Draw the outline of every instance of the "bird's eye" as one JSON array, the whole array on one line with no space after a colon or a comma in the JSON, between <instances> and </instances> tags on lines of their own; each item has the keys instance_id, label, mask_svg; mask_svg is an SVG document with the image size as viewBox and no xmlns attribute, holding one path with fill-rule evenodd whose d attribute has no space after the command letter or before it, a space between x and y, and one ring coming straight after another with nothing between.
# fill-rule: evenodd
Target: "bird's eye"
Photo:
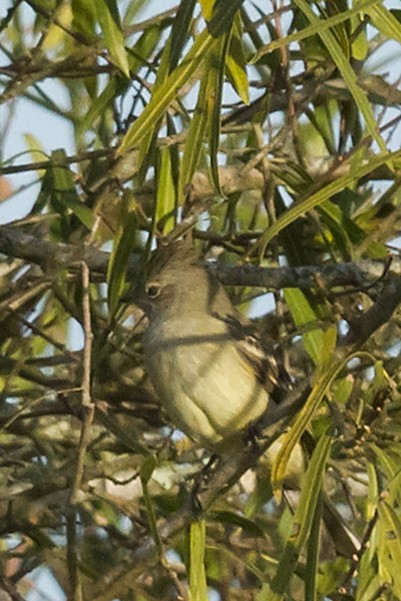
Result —
<instances>
[{"instance_id":1,"label":"bird's eye","mask_svg":"<svg viewBox=\"0 0 401 601\"><path fill-rule=\"evenodd\" d=\"M154 299L158 297L161 291L161 287L159 285L155 284L150 284L147 288L146 293L147 291L147 295L150 299Z\"/></svg>"}]
</instances>

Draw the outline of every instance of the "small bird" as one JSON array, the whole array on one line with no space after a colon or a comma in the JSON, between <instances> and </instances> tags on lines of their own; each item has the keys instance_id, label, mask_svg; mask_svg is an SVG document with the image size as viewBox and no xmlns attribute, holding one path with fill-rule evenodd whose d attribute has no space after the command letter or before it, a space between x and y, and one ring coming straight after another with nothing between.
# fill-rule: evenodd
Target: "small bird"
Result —
<instances>
[{"instance_id":1,"label":"small bird","mask_svg":"<svg viewBox=\"0 0 401 601\"><path fill-rule=\"evenodd\" d=\"M173 423L193 440L205 447L212 448L229 443L261 417L277 387L277 367L273 357L267 357L254 334L252 324L237 311L223 287L215 277L202 265L193 249L181 245L163 250L146 284L146 296L140 304L150 319L143 340L145 367L155 390Z\"/></svg>"},{"instance_id":2,"label":"small bird","mask_svg":"<svg viewBox=\"0 0 401 601\"><path fill-rule=\"evenodd\" d=\"M237 447L238 441L244 441L243 435L269 410L288 392L289 378L279 368L272 352L261 347L251 323L237 311L223 287L214 275L206 269L195 252L184 244L166 248L157 256L145 288L145 295L139 303L148 315L149 323L143 338L145 366L156 393L175 425L194 441L213 451L222 451ZM351 557L358 549L358 540L348 530L341 517L328 499L324 498L324 518L338 553ZM298 444L292 453L288 468L288 478L298 481L304 469L302 448ZM271 461L278 449L271 447L265 459Z\"/></svg>"}]
</instances>

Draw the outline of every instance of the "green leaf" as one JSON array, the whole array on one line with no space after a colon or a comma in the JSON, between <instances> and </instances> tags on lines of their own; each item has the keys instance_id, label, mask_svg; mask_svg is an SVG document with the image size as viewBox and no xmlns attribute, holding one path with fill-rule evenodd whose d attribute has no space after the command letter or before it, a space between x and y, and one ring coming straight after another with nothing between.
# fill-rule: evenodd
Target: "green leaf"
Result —
<instances>
[{"instance_id":1,"label":"green leaf","mask_svg":"<svg viewBox=\"0 0 401 601\"><path fill-rule=\"evenodd\" d=\"M203 150L207 125L209 117L206 109L207 105L206 100L208 88L208 77L204 76L201 81L197 102L193 116L191 120L185 142L183 156L181 163L179 188L180 204L182 204L182 200L186 192L187 187L190 183L197 167Z\"/></svg>"},{"instance_id":2,"label":"green leaf","mask_svg":"<svg viewBox=\"0 0 401 601\"><path fill-rule=\"evenodd\" d=\"M79 124L79 132L83 133L92 126L94 122L98 117L103 115L105 111L111 104L114 99L119 97L127 87L127 81L121 78L113 77L109 83L99 95L94 100L85 116Z\"/></svg>"},{"instance_id":3,"label":"green leaf","mask_svg":"<svg viewBox=\"0 0 401 601\"><path fill-rule=\"evenodd\" d=\"M215 3L215 0L199 0L199 4L201 5L202 13L205 20L210 20L212 16L213 11L213 7Z\"/></svg>"},{"instance_id":4,"label":"green leaf","mask_svg":"<svg viewBox=\"0 0 401 601\"><path fill-rule=\"evenodd\" d=\"M301 290L294 288L288 288L284 290L284 298L291 312L292 317L296 326L301 329L310 324L310 329L301 336L306 350L311 358L318 367L321 361L323 342L323 333L321 329L315 325L317 318L309 302L304 294Z\"/></svg>"},{"instance_id":5,"label":"green leaf","mask_svg":"<svg viewBox=\"0 0 401 601\"><path fill-rule=\"evenodd\" d=\"M322 344L321 355L318 364L319 370L324 370L330 367L336 349L337 341L337 326L334 324L324 330L322 336Z\"/></svg>"},{"instance_id":6,"label":"green leaf","mask_svg":"<svg viewBox=\"0 0 401 601\"><path fill-rule=\"evenodd\" d=\"M290 224L307 212L320 205L333 196L341 191L346 187L356 182L361 178L367 175L380 166L385 164L389 164L391 168L393 162L401 158L401 151L397 151L371 157L364 162L354 166L347 174L321 188L306 199L298 202L292 206L278 218L274 224L264 231L259 240L250 252L259 251L259 257L263 256L267 246L272 239L281 231Z\"/></svg>"},{"instance_id":7,"label":"green leaf","mask_svg":"<svg viewBox=\"0 0 401 601\"><path fill-rule=\"evenodd\" d=\"M351 50L353 59L361 61L364 61L367 57L369 49L368 36L367 38L366 28L361 28L361 15L351 17L352 33L352 37ZM359 31L355 38L354 32Z\"/></svg>"},{"instance_id":8,"label":"green leaf","mask_svg":"<svg viewBox=\"0 0 401 601\"><path fill-rule=\"evenodd\" d=\"M285 477L287 465L290 459L293 450L300 440L310 421L322 402L330 386L337 376L345 367L350 360L355 357L367 357L372 360L371 354L363 352L357 352L351 354L346 357L339 360L334 357L330 366L323 371L319 371L318 375L306 402L298 413L289 431L282 436L282 445L277 454L272 466L271 478L273 487L276 497L280 498L281 494L280 489Z\"/></svg>"},{"instance_id":9,"label":"green leaf","mask_svg":"<svg viewBox=\"0 0 401 601\"><path fill-rule=\"evenodd\" d=\"M364 2L358 3L352 8L338 13L323 20L319 19L301 30L289 35L273 40L268 44L259 49L251 61L255 63L264 55L280 48L287 46L293 42L300 41L313 36L333 27L353 17L357 17L365 10L376 4L380 4L382 0L367 0Z\"/></svg>"},{"instance_id":10,"label":"green leaf","mask_svg":"<svg viewBox=\"0 0 401 601\"><path fill-rule=\"evenodd\" d=\"M382 470L383 470L389 480L395 476L399 469L399 465L398 458L396 459L392 457L386 452L378 446L371 443L369 447L376 455Z\"/></svg>"},{"instance_id":11,"label":"green leaf","mask_svg":"<svg viewBox=\"0 0 401 601\"><path fill-rule=\"evenodd\" d=\"M96 8L95 4L86 0L71 0L71 5L73 16L72 25L74 29L82 33L86 36L90 34L94 34L95 30Z\"/></svg>"},{"instance_id":12,"label":"green leaf","mask_svg":"<svg viewBox=\"0 0 401 601\"><path fill-rule=\"evenodd\" d=\"M110 81L100 94L93 100L88 111L79 124L79 132L85 132L86 129L92 126L95 119L102 115L106 109L112 106L112 102L124 93L132 82L118 75L111 77ZM158 27L150 27L144 31L136 43L134 47L129 50L128 58L130 71L135 72L144 64L158 43L160 34Z\"/></svg>"},{"instance_id":13,"label":"green leaf","mask_svg":"<svg viewBox=\"0 0 401 601\"><path fill-rule=\"evenodd\" d=\"M208 120L207 131L209 135L210 160L212 179L216 190L220 196L224 196L220 186L219 178L218 159L218 154L220 138L222 93L224 78L226 56L230 38L230 31L222 36L218 49L218 53L215 58L212 54L209 66L207 100L207 111L209 118Z\"/></svg>"},{"instance_id":14,"label":"green leaf","mask_svg":"<svg viewBox=\"0 0 401 601\"><path fill-rule=\"evenodd\" d=\"M256 601L279 601L285 593L298 562L299 556L308 539L313 521L312 517L315 513L320 496L326 465L330 450L331 440L329 434L323 434L317 444L310 461L308 468L303 477L299 501L295 513L290 534L288 536L274 577L269 585L265 585L256 597Z\"/></svg>"},{"instance_id":15,"label":"green leaf","mask_svg":"<svg viewBox=\"0 0 401 601\"><path fill-rule=\"evenodd\" d=\"M374 464L369 461L367 465L368 483L368 493L366 501L365 512L365 518L368 522L373 519L377 510L377 506L379 499L379 489L378 474L376 468Z\"/></svg>"},{"instance_id":16,"label":"green leaf","mask_svg":"<svg viewBox=\"0 0 401 601\"><path fill-rule=\"evenodd\" d=\"M249 85L246 68L246 60L242 38L242 22L239 14L237 14L234 19L229 47L226 59L226 65L231 82L244 104L249 104Z\"/></svg>"},{"instance_id":17,"label":"green leaf","mask_svg":"<svg viewBox=\"0 0 401 601\"><path fill-rule=\"evenodd\" d=\"M223 196L220 186L217 155L219 146L220 132L222 87L224 79L225 61L229 40L229 32L220 39L213 52L210 52L206 60L195 110L186 139L181 167L179 189L181 198L183 198L187 187L190 183L197 167L202 153L204 140L207 134L210 150L211 172L214 185L218 193Z\"/></svg>"},{"instance_id":18,"label":"green leaf","mask_svg":"<svg viewBox=\"0 0 401 601\"><path fill-rule=\"evenodd\" d=\"M123 225L120 228L115 238L111 255L109 260L107 273L108 293L108 302L110 313L113 316L118 306L120 298L124 290L126 271L128 260L136 242L137 224L136 212L131 211L126 214Z\"/></svg>"},{"instance_id":19,"label":"green leaf","mask_svg":"<svg viewBox=\"0 0 401 601\"><path fill-rule=\"evenodd\" d=\"M157 458L153 455L148 455L143 462L140 471L140 475L143 493L143 497L146 509L148 521L151 533L156 545L161 562L163 563L164 559L162 542L160 538L157 526L157 522L153 499L152 498L149 491L148 484L153 472L157 465Z\"/></svg>"},{"instance_id":20,"label":"green leaf","mask_svg":"<svg viewBox=\"0 0 401 601\"><path fill-rule=\"evenodd\" d=\"M183 85L187 83L199 67L207 60L209 53L213 52L219 42L218 36L229 30L236 11L243 1L236 0L228 5L230 9L224 10L219 1L219 10L216 16L220 14L220 21L212 19L214 24L210 32L205 29L197 36L193 45L180 64L152 94L152 98L147 106L125 135L118 150L119 155L132 148L142 141L149 131L153 131L155 122L160 120L168 106L178 94Z\"/></svg>"},{"instance_id":21,"label":"green leaf","mask_svg":"<svg viewBox=\"0 0 401 601\"><path fill-rule=\"evenodd\" d=\"M168 106L177 95L182 86L185 84L205 59L205 55L213 49L216 44L216 41L205 29L197 38L194 44L184 60L181 63L170 75L160 87L153 91L151 100L138 118L130 128L124 137L118 150L118 154L122 154L134 147L147 135L150 130L153 131L154 123L160 120Z\"/></svg>"},{"instance_id":22,"label":"green leaf","mask_svg":"<svg viewBox=\"0 0 401 601\"><path fill-rule=\"evenodd\" d=\"M146 457L141 466L140 473L142 483L148 483L150 480L154 471L157 466L157 460L155 456L151 454Z\"/></svg>"},{"instance_id":23,"label":"green leaf","mask_svg":"<svg viewBox=\"0 0 401 601\"><path fill-rule=\"evenodd\" d=\"M323 513L323 504L322 497L320 494L315 509L311 515L311 520L310 533L307 542L307 557L305 573L305 601L318 601L317 579L319 566L320 538L321 524ZM320 488L323 486L320 483Z\"/></svg>"},{"instance_id":24,"label":"green leaf","mask_svg":"<svg viewBox=\"0 0 401 601\"><path fill-rule=\"evenodd\" d=\"M377 3L366 11L371 19L373 24L382 35L393 39L400 43L401 43L401 25L389 9L384 7L381 3Z\"/></svg>"},{"instance_id":25,"label":"green leaf","mask_svg":"<svg viewBox=\"0 0 401 601\"><path fill-rule=\"evenodd\" d=\"M204 561L206 536L206 528L205 519L191 523L189 531L189 560L190 564L189 575L189 592L191 601L208 601L208 597L206 577Z\"/></svg>"},{"instance_id":26,"label":"green leaf","mask_svg":"<svg viewBox=\"0 0 401 601\"><path fill-rule=\"evenodd\" d=\"M157 178L157 190L155 206L154 223L156 227L161 224L160 231L165 235L175 227L175 212L177 204L176 189L172 171L171 151L171 147L167 146L160 151L160 169L158 169L156 174Z\"/></svg>"},{"instance_id":27,"label":"green leaf","mask_svg":"<svg viewBox=\"0 0 401 601\"><path fill-rule=\"evenodd\" d=\"M124 43L124 39L121 26L116 0L93 0L94 6L96 10L96 14L102 30L105 40L105 44L114 62L126 77L130 79L130 71L128 58Z\"/></svg>"},{"instance_id":28,"label":"green leaf","mask_svg":"<svg viewBox=\"0 0 401 601\"><path fill-rule=\"evenodd\" d=\"M329 30L319 30L317 33L326 47L342 76L358 108L365 120L367 129L371 136L376 142L383 153L387 152L386 146L381 136L378 131L376 120L370 105L365 95L358 84L356 75L349 63L349 59L345 56L343 51L334 34ZM299 9L302 11L311 24L317 24L322 22L312 9L309 3L305 0L294 0Z\"/></svg>"},{"instance_id":29,"label":"green leaf","mask_svg":"<svg viewBox=\"0 0 401 601\"><path fill-rule=\"evenodd\" d=\"M193 15L196 4L196 0L183 0L179 3L176 15L174 19L171 31L171 46L169 50L169 72L173 71L177 66L183 49L187 40L190 26L192 22Z\"/></svg>"},{"instance_id":30,"label":"green leaf","mask_svg":"<svg viewBox=\"0 0 401 601\"><path fill-rule=\"evenodd\" d=\"M55 211L63 215L67 215L70 211L75 214L78 219L91 231L94 223L94 217L91 209L84 204L77 193L75 187L74 177L66 164L66 155L64 150L55 150L51 156L51 166L50 170L53 186L51 193L51 203Z\"/></svg>"},{"instance_id":31,"label":"green leaf","mask_svg":"<svg viewBox=\"0 0 401 601\"><path fill-rule=\"evenodd\" d=\"M215 0L213 7L212 19L208 23L208 30L214 37L218 37L230 30L233 21L237 12L240 8L244 1L245 0L230 0L230 3L225 0Z\"/></svg>"},{"instance_id":32,"label":"green leaf","mask_svg":"<svg viewBox=\"0 0 401 601\"><path fill-rule=\"evenodd\" d=\"M379 519L377 525L379 538L378 543L379 572L381 572L383 578L383 582L388 582L392 583L392 591L397 598L401 598L401 573L400 569L401 563L401 521L399 516L393 506L383 500L378 505L378 509Z\"/></svg>"},{"instance_id":33,"label":"green leaf","mask_svg":"<svg viewBox=\"0 0 401 601\"><path fill-rule=\"evenodd\" d=\"M45 152L41 143L39 139L35 136L26 132L24 135L24 139L29 150L32 158L32 162L47 160L48 156ZM41 169L37 171L39 176L43 176L46 170Z\"/></svg>"},{"instance_id":34,"label":"green leaf","mask_svg":"<svg viewBox=\"0 0 401 601\"><path fill-rule=\"evenodd\" d=\"M231 511L215 511L212 515L214 521L241 527L244 531L254 536L264 537L264 530L257 524L254 521L240 515Z\"/></svg>"}]
</instances>

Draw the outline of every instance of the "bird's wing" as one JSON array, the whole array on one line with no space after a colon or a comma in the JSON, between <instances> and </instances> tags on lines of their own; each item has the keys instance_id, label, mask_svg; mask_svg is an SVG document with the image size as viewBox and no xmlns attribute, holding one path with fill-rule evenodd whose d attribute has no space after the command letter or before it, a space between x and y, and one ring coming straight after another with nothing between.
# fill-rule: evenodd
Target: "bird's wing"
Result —
<instances>
[{"instance_id":1,"label":"bird's wing","mask_svg":"<svg viewBox=\"0 0 401 601\"><path fill-rule=\"evenodd\" d=\"M274 352L269 352L262 346L258 332L251 322L243 320L239 317L232 315L226 315L223 317L219 316L226 324L230 334L236 342L238 351L256 375L257 379L266 389L271 394L280 388L282 384L280 381L280 369L277 361Z\"/></svg>"}]
</instances>

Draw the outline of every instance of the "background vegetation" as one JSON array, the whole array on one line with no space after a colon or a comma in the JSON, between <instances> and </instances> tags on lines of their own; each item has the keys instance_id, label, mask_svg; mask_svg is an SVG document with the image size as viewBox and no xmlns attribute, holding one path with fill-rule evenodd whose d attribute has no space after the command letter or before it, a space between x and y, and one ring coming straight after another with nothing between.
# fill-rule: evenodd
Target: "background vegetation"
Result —
<instances>
[{"instance_id":1,"label":"background vegetation","mask_svg":"<svg viewBox=\"0 0 401 601\"><path fill-rule=\"evenodd\" d=\"M13 0L0 20L0 98L9 113L2 126L3 139L24 100L69 124L74 134L75 153L56 147L50 156L28 130L24 156L2 156L1 194L8 199L9 224L0 226L1 277L0 282L0 475L1 599L140 600L167 599L267 601L280 599L391 600L401 599L401 480L400 317L401 287L398 234L400 219L400 77L401 11L394 3L376 0L266 1L183 0L169 10L154 2L103 0ZM207 455L176 436L142 369L141 334L145 325L137 308L122 309L118 300L128 281L137 281L157 240L173 238L190 227L197 247L218 261L214 268L242 310L256 318L263 336L280 348L298 394L275 426L267 429L268 442L285 429L282 449L269 467L252 448L220 459L200 488L194 507L192 494ZM284 477L288 456L303 434L306 472ZM22 190L31 199L24 218L14 219Z\"/></svg>"}]
</instances>

